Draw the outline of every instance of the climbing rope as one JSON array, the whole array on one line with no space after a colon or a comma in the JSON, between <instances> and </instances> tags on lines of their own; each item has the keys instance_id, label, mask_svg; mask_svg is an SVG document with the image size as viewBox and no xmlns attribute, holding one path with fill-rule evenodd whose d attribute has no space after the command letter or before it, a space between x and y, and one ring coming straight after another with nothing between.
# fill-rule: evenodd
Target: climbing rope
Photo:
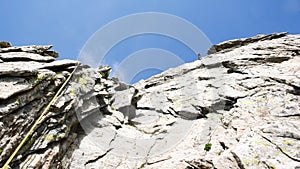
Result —
<instances>
[{"instance_id":1,"label":"climbing rope","mask_svg":"<svg viewBox=\"0 0 300 169\"><path fill-rule=\"evenodd\" d=\"M10 157L1 169L8 169L10 168L9 165L18 152L22 147L28 139L33 133L38 124L40 123L43 117L48 111L53 103L55 103L57 98L61 92L62 92L64 88L68 83L75 72L79 65L79 62L77 62L76 66L63 84L60 88L56 93L50 102L39 117L35 122L29 131L23 139L19 145L11 155Z\"/></svg>"}]
</instances>

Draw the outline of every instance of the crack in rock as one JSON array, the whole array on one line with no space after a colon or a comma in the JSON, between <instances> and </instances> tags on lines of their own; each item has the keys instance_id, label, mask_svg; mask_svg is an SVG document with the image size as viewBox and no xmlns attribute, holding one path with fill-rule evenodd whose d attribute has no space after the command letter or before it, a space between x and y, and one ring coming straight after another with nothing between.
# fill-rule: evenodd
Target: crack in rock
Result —
<instances>
[{"instance_id":1,"label":"crack in rock","mask_svg":"<svg viewBox=\"0 0 300 169\"><path fill-rule=\"evenodd\" d=\"M104 157L112 150L114 149L112 148L111 148L108 150L103 154L99 156L94 159L88 161L84 164L85 166L89 164L94 163L100 159Z\"/></svg>"},{"instance_id":2,"label":"crack in rock","mask_svg":"<svg viewBox=\"0 0 300 169\"><path fill-rule=\"evenodd\" d=\"M270 143L274 145L280 152L289 158L295 161L300 162L300 159L296 158L295 158L291 156L287 153L279 146L266 137L260 134L260 136L266 140Z\"/></svg>"}]
</instances>

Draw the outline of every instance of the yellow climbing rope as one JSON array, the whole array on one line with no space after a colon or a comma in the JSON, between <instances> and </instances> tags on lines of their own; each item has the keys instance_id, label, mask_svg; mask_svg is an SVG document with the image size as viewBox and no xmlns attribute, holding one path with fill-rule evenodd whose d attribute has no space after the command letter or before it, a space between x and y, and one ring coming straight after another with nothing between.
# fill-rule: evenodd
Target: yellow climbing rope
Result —
<instances>
[{"instance_id":1,"label":"yellow climbing rope","mask_svg":"<svg viewBox=\"0 0 300 169\"><path fill-rule=\"evenodd\" d=\"M50 108L50 107L56 100L59 95L63 90L64 88L70 80L73 75L78 67L79 63L78 61L76 65L76 66L72 72L68 77L61 87L60 88L56 93L50 102L39 117L35 122L29 131L23 139L19 145L11 155L10 157L1 169L8 169L10 168L9 165L18 152L20 150L27 140L33 133L35 129L42 119L45 114L47 113Z\"/></svg>"}]
</instances>

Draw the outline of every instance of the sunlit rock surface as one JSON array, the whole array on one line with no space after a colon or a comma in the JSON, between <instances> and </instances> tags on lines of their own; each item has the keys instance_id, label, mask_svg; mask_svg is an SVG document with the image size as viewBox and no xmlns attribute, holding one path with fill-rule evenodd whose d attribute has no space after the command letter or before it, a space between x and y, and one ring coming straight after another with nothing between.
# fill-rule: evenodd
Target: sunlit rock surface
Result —
<instances>
[{"instance_id":1,"label":"sunlit rock surface","mask_svg":"<svg viewBox=\"0 0 300 169\"><path fill-rule=\"evenodd\" d=\"M300 168L300 35L289 35L284 32L270 35L258 35L252 38L246 38L228 41L215 45L208 51L209 55L199 60L176 67L133 85L128 85L108 76L111 68L103 66L97 69L79 64L70 81L37 128L10 164L10 168L185 168L189 169L196 168ZM65 60L56 60L58 53L49 50L52 46L35 46L13 47L8 43L2 42L0 48L0 167L5 163L60 87L77 65L77 61Z\"/></svg>"}]
</instances>

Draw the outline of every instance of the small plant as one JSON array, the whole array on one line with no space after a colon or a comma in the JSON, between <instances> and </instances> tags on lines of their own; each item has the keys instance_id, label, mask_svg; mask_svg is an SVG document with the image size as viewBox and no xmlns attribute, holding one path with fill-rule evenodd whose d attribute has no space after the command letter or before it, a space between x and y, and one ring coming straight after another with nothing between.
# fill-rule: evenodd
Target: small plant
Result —
<instances>
[{"instance_id":1,"label":"small plant","mask_svg":"<svg viewBox=\"0 0 300 169\"><path fill-rule=\"evenodd\" d=\"M206 143L208 144L205 144L204 150L207 151L209 151L211 149L212 145L211 143Z\"/></svg>"},{"instance_id":2,"label":"small plant","mask_svg":"<svg viewBox=\"0 0 300 169\"><path fill-rule=\"evenodd\" d=\"M141 166L137 169L141 169L145 167L146 163L145 163L141 164Z\"/></svg>"},{"instance_id":3,"label":"small plant","mask_svg":"<svg viewBox=\"0 0 300 169\"><path fill-rule=\"evenodd\" d=\"M42 81L44 77L45 76L41 73L40 72L37 76L37 80L40 81Z\"/></svg>"},{"instance_id":4,"label":"small plant","mask_svg":"<svg viewBox=\"0 0 300 169\"><path fill-rule=\"evenodd\" d=\"M76 91L75 93L75 89L71 88L73 89L70 89L69 94L71 95L75 95Z\"/></svg>"},{"instance_id":5,"label":"small plant","mask_svg":"<svg viewBox=\"0 0 300 169\"><path fill-rule=\"evenodd\" d=\"M117 109L113 106L111 106L112 111L113 110L115 110Z\"/></svg>"},{"instance_id":6,"label":"small plant","mask_svg":"<svg viewBox=\"0 0 300 169\"><path fill-rule=\"evenodd\" d=\"M37 80L36 77L31 76L31 77L28 78L28 81L32 84L34 84L36 81Z\"/></svg>"}]
</instances>

